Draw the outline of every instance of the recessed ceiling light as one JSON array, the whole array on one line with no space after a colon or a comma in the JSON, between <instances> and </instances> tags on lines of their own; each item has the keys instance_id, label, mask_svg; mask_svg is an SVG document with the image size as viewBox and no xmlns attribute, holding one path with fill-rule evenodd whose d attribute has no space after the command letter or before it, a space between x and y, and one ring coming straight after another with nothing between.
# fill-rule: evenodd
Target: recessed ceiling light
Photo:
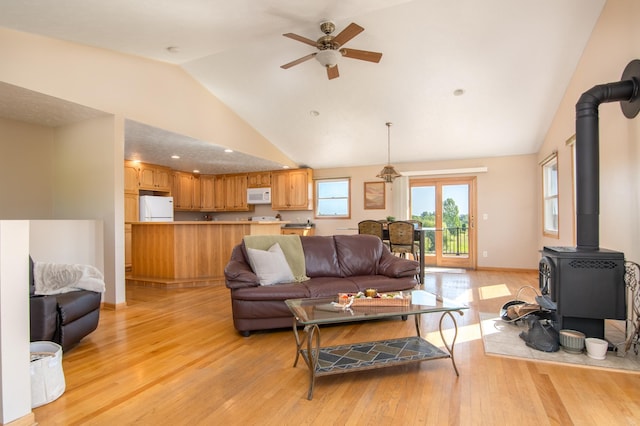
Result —
<instances>
[{"instance_id":1,"label":"recessed ceiling light","mask_svg":"<svg viewBox=\"0 0 640 426\"><path fill-rule=\"evenodd\" d=\"M288 169L291 168L287 165L284 165L283 168L284 169Z\"/></svg>"},{"instance_id":2,"label":"recessed ceiling light","mask_svg":"<svg viewBox=\"0 0 640 426\"><path fill-rule=\"evenodd\" d=\"M180 159L180 156L178 155L172 155L171 158L174 159Z\"/></svg>"},{"instance_id":3,"label":"recessed ceiling light","mask_svg":"<svg viewBox=\"0 0 640 426\"><path fill-rule=\"evenodd\" d=\"M315 110L311 110L310 113L310 114L312 117L316 117L320 115L319 111Z\"/></svg>"},{"instance_id":4,"label":"recessed ceiling light","mask_svg":"<svg viewBox=\"0 0 640 426\"><path fill-rule=\"evenodd\" d=\"M454 96L460 96L464 94L465 93L464 89L459 88L459 89L454 90L453 92Z\"/></svg>"},{"instance_id":5,"label":"recessed ceiling light","mask_svg":"<svg viewBox=\"0 0 640 426\"><path fill-rule=\"evenodd\" d=\"M199 173L201 172L197 169L195 169L194 168L193 173Z\"/></svg>"},{"instance_id":6,"label":"recessed ceiling light","mask_svg":"<svg viewBox=\"0 0 640 426\"><path fill-rule=\"evenodd\" d=\"M179 47L175 46L168 46L167 48L166 46L166 51L168 51L170 53L179 53Z\"/></svg>"},{"instance_id":7,"label":"recessed ceiling light","mask_svg":"<svg viewBox=\"0 0 640 426\"><path fill-rule=\"evenodd\" d=\"M232 153L233 151L232 149L228 149L228 148L223 151L227 153Z\"/></svg>"}]
</instances>

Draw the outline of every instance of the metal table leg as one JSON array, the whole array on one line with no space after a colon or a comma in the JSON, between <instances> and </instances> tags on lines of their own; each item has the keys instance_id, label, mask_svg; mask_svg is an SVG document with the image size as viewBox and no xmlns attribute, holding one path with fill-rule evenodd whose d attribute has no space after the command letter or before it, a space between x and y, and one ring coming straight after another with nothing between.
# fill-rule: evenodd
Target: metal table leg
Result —
<instances>
[{"instance_id":1,"label":"metal table leg","mask_svg":"<svg viewBox=\"0 0 640 426\"><path fill-rule=\"evenodd\" d=\"M439 324L439 329L441 338L447 351L450 355L452 361L453 367L457 376L460 376L455 362L454 355L454 348L455 342L457 338L458 332L458 328L456 320L454 316L453 317L453 312L457 312L460 316L464 315L462 311L448 311L443 313L440 319ZM450 344L446 341L443 331L443 321L446 316L450 317L453 323L454 327L454 335L452 340Z\"/></svg>"},{"instance_id":2,"label":"metal table leg","mask_svg":"<svg viewBox=\"0 0 640 426\"><path fill-rule=\"evenodd\" d=\"M306 355L304 354L304 350L302 349L303 343L300 338L297 328L297 322L294 317L293 330L296 343L296 355L293 366L296 367L301 354L309 370L309 378L310 382L307 399L312 399L315 382L315 373L318 363L320 351L320 334L318 325L314 324L305 326L304 330L306 334Z\"/></svg>"}]
</instances>

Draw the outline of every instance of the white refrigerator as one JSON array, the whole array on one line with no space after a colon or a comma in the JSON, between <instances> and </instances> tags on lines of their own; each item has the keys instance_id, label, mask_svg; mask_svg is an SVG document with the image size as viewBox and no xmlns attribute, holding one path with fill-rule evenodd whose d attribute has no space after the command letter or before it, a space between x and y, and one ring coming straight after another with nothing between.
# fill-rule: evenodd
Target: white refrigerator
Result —
<instances>
[{"instance_id":1,"label":"white refrigerator","mask_svg":"<svg viewBox=\"0 0 640 426\"><path fill-rule=\"evenodd\" d=\"M139 218L140 222L170 222L174 220L173 201L173 197L159 196L139 196Z\"/></svg>"}]
</instances>

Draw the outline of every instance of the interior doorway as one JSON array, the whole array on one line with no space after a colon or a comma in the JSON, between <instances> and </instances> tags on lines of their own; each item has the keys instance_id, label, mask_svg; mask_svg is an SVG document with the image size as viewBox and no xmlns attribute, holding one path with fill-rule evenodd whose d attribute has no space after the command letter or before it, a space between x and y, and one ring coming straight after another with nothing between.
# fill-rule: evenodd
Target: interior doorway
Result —
<instances>
[{"instance_id":1,"label":"interior doorway","mask_svg":"<svg viewBox=\"0 0 640 426\"><path fill-rule=\"evenodd\" d=\"M476 269L476 237L475 233L476 203L475 197L476 191L476 177L462 177L460 178L416 178L410 180L410 209L411 219L420 221L424 229L425 245L425 266L454 267L470 269Z\"/></svg>"}]
</instances>

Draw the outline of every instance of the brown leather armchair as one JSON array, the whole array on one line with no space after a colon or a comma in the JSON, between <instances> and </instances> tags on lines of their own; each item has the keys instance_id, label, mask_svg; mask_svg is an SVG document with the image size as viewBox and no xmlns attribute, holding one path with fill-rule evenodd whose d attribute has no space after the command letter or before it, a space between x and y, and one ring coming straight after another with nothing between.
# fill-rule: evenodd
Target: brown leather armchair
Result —
<instances>
[{"instance_id":1,"label":"brown leather armchair","mask_svg":"<svg viewBox=\"0 0 640 426\"><path fill-rule=\"evenodd\" d=\"M34 264L30 257L29 285L30 295L30 341L52 341L61 345L64 352L72 348L84 337L94 331L98 327L101 298L101 294L94 291L82 290L53 295L36 295L33 270Z\"/></svg>"}]
</instances>

